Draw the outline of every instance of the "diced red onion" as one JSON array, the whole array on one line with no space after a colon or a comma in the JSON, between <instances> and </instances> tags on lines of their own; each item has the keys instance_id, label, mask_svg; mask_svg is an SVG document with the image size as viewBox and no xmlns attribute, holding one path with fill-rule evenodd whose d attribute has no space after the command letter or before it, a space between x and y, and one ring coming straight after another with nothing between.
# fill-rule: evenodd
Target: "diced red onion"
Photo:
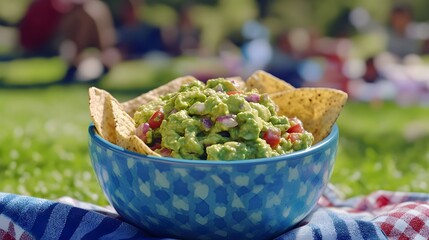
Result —
<instances>
[{"instance_id":1,"label":"diced red onion","mask_svg":"<svg viewBox=\"0 0 429 240\"><path fill-rule=\"evenodd\" d=\"M164 147L165 148L161 148L159 151L159 152L161 155L162 156L167 157L171 156L172 150L169 149Z\"/></svg>"},{"instance_id":2,"label":"diced red onion","mask_svg":"<svg viewBox=\"0 0 429 240\"><path fill-rule=\"evenodd\" d=\"M205 104L200 102L198 102L194 103L191 107L191 108L196 110L198 113L202 113L205 109Z\"/></svg>"},{"instance_id":3,"label":"diced red onion","mask_svg":"<svg viewBox=\"0 0 429 240\"><path fill-rule=\"evenodd\" d=\"M142 123L144 124L140 124L136 129L135 133L137 137L138 137L145 142L146 142L147 138L146 135L147 133L150 129L150 127L148 123Z\"/></svg>"},{"instance_id":4,"label":"diced red onion","mask_svg":"<svg viewBox=\"0 0 429 240\"><path fill-rule=\"evenodd\" d=\"M156 141L151 147L150 146L151 150L155 151L156 150L161 149L161 143L158 141Z\"/></svg>"},{"instance_id":5,"label":"diced red onion","mask_svg":"<svg viewBox=\"0 0 429 240\"><path fill-rule=\"evenodd\" d=\"M238 82L233 79L230 80L230 81L234 86L237 90L240 86Z\"/></svg>"},{"instance_id":6,"label":"diced red onion","mask_svg":"<svg viewBox=\"0 0 429 240\"><path fill-rule=\"evenodd\" d=\"M260 99L260 95L253 93L248 95L244 98L249 102L259 103Z\"/></svg>"},{"instance_id":7,"label":"diced red onion","mask_svg":"<svg viewBox=\"0 0 429 240\"><path fill-rule=\"evenodd\" d=\"M178 112L178 111L176 108L172 108L174 109L170 111L169 115L173 114Z\"/></svg>"},{"instance_id":8,"label":"diced red onion","mask_svg":"<svg viewBox=\"0 0 429 240\"><path fill-rule=\"evenodd\" d=\"M291 121L291 126L298 124L302 126L303 124L301 120L296 117L293 117L289 118L290 123Z\"/></svg>"},{"instance_id":9,"label":"diced red onion","mask_svg":"<svg viewBox=\"0 0 429 240\"><path fill-rule=\"evenodd\" d=\"M218 92L223 92L224 90L221 84L219 84L213 89Z\"/></svg>"},{"instance_id":10,"label":"diced red onion","mask_svg":"<svg viewBox=\"0 0 429 240\"><path fill-rule=\"evenodd\" d=\"M204 117L206 118L202 118L201 121L203 125L203 126L205 129L209 129L212 128L213 124L213 123L210 118Z\"/></svg>"},{"instance_id":11,"label":"diced red onion","mask_svg":"<svg viewBox=\"0 0 429 240\"><path fill-rule=\"evenodd\" d=\"M224 115L226 116L221 116L216 119L219 122L225 126L229 128L237 127L238 123L235 118L235 115Z\"/></svg>"}]
</instances>

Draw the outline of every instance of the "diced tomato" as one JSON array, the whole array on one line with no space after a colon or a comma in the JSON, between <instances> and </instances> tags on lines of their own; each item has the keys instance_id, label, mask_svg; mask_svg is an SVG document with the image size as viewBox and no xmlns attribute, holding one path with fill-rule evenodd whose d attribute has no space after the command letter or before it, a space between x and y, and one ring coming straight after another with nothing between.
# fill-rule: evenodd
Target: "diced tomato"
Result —
<instances>
[{"instance_id":1,"label":"diced tomato","mask_svg":"<svg viewBox=\"0 0 429 240\"><path fill-rule=\"evenodd\" d=\"M164 119L164 115L163 111L159 110L157 110L150 118L148 121L149 126L153 129L159 128L161 124Z\"/></svg>"},{"instance_id":2,"label":"diced tomato","mask_svg":"<svg viewBox=\"0 0 429 240\"><path fill-rule=\"evenodd\" d=\"M280 142L281 138L280 137L280 131L277 131L275 130L270 129L263 133L263 139L273 148L277 147Z\"/></svg>"},{"instance_id":3,"label":"diced tomato","mask_svg":"<svg viewBox=\"0 0 429 240\"><path fill-rule=\"evenodd\" d=\"M238 91L228 91L227 94L230 95L234 95L239 94L242 92Z\"/></svg>"},{"instance_id":4,"label":"diced tomato","mask_svg":"<svg viewBox=\"0 0 429 240\"><path fill-rule=\"evenodd\" d=\"M302 133L304 130L302 125L298 123L290 127L287 131L289 133Z\"/></svg>"}]
</instances>

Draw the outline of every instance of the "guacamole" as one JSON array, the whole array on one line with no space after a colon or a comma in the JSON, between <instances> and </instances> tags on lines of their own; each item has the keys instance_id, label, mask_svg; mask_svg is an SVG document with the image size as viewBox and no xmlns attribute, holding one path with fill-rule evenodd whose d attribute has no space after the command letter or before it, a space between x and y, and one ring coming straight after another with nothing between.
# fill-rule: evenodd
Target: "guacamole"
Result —
<instances>
[{"instance_id":1,"label":"guacamole","mask_svg":"<svg viewBox=\"0 0 429 240\"><path fill-rule=\"evenodd\" d=\"M262 158L276 156L307 148L313 143L313 135L306 131L299 119L280 116L276 113L277 107L267 94L260 94L255 90L248 92L242 92L234 82L227 79L219 78L208 80L206 84L200 81L195 81L181 86L180 91L162 96L158 99L142 106L135 112L134 117L136 124L136 135L155 151L164 156L185 159L222 160L236 160Z\"/></svg>"}]
</instances>

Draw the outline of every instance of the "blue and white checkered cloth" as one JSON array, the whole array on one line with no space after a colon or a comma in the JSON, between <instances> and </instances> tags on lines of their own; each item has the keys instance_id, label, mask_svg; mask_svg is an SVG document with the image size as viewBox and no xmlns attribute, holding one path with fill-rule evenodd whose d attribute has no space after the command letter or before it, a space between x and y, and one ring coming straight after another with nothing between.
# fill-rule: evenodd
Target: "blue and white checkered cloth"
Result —
<instances>
[{"instance_id":1,"label":"blue and white checkered cloth","mask_svg":"<svg viewBox=\"0 0 429 240\"><path fill-rule=\"evenodd\" d=\"M367 196L344 200L339 198L329 187L320 201L317 208L306 218L292 229L279 236L275 240L310 239L390 239L429 239L429 194L388 192L384 191L379 191ZM0 239L102 239L168 239L149 235L142 230L125 221L110 207L102 207L80 201L67 197L54 201L27 196L4 193L0 193ZM410 213L406 219L401 219L406 213ZM401 216L396 210L401 208Z\"/></svg>"}]
</instances>

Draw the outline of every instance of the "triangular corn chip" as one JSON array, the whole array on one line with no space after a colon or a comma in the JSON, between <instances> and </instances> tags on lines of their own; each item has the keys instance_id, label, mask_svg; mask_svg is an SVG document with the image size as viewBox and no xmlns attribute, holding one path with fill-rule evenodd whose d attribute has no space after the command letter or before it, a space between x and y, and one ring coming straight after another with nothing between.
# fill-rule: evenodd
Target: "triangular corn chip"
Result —
<instances>
[{"instance_id":1,"label":"triangular corn chip","mask_svg":"<svg viewBox=\"0 0 429 240\"><path fill-rule=\"evenodd\" d=\"M131 116L133 116L135 112L138 108L139 107L144 104L157 99L161 96L170 93L178 91L182 85L193 81L198 80L197 79L191 76L185 76L173 80L164 85L161 86L128 101L122 103L122 105L125 111Z\"/></svg>"},{"instance_id":2,"label":"triangular corn chip","mask_svg":"<svg viewBox=\"0 0 429 240\"><path fill-rule=\"evenodd\" d=\"M286 82L264 71L260 70L258 70L249 77L246 81L246 86L248 91L253 90L251 89L256 89L261 93L270 93L281 92L295 89L293 86Z\"/></svg>"},{"instance_id":3,"label":"triangular corn chip","mask_svg":"<svg viewBox=\"0 0 429 240\"><path fill-rule=\"evenodd\" d=\"M149 147L139 138L135 135L133 135L117 145L122 144L122 147L130 151L140 153L145 155L160 156L162 156L161 155L155 152Z\"/></svg>"},{"instance_id":4,"label":"triangular corn chip","mask_svg":"<svg viewBox=\"0 0 429 240\"><path fill-rule=\"evenodd\" d=\"M297 117L302 121L305 129L313 134L314 138L314 143L320 142L322 140L329 134L333 125L336 121L348 97L346 93L339 90L328 88L299 88L292 91L287 91L279 93L270 94L270 96L275 103L279 106L278 115L285 115L289 117Z\"/></svg>"},{"instance_id":5,"label":"triangular corn chip","mask_svg":"<svg viewBox=\"0 0 429 240\"><path fill-rule=\"evenodd\" d=\"M89 102L90 116L99 135L108 141L113 143L116 142L115 122L114 121L113 114L111 110L110 95L109 93L103 90L93 87L89 88Z\"/></svg>"},{"instance_id":6,"label":"triangular corn chip","mask_svg":"<svg viewBox=\"0 0 429 240\"><path fill-rule=\"evenodd\" d=\"M123 109L121 104L117 100L112 97L110 101L115 122L116 140L116 144L128 150L143 154L150 155L160 156L159 154L153 151L139 138L135 134L136 127L135 126L135 122Z\"/></svg>"},{"instance_id":7,"label":"triangular corn chip","mask_svg":"<svg viewBox=\"0 0 429 240\"><path fill-rule=\"evenodd\" d=\"M140 139L135 134L135 122L123 109L121 104L111 95L105 91L92 86L89 90L89 95L90 115L97 131L100 136L112 143L131 151L137 152L142 154L160 156L160 155L153 151Z\"/></svg>"}]
</instances>

